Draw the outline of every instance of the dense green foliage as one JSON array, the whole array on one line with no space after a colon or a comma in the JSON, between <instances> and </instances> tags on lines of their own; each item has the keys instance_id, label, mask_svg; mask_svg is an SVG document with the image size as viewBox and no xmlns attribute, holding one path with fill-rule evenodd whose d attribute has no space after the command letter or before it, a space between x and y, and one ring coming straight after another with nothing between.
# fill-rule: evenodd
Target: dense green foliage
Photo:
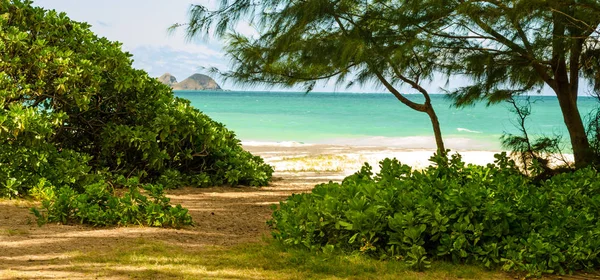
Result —
<instances>
[{"instance_id":1,"label":"dense green foliage","mask_svg":"<svg viewBox=\"0 0 600 280\"><path fill-rule=\"evenodd\" d=\"M79 193L69 187L63 187L56 191L52 189L43 189L42 209L46 210L42 213L36 209L32 210L38 219L38 224L43 224L47 222L57 222L65 224L72 223L83 223L97 226L120 225L146 225L160 227L178 227L192 224L192 220L187 210L178 205L174 207L169 206L170 199L164 196L163 186L146 184L143 187L149 197L141 194L136 179L125 180L121 178L122 183L130 188L122 197L113 195L114 191L106 182L99 182L95 184L86 185L83 193Z\"/></svg>"},{"instance_id":2,"label":"dense green foliage","mask_svg":"<svg viewBox=\"0 0 600 280\"><path fill-rule=\"evenodd\" d=\"M576 270L597 269L600 265L600 177L595 170L583 169L570 174L563 174L537 184L519 172L512 161L504 155L497 155L496 163L485 166L465 165L459 156L455 155L450 160L438 156L431 159L437 164L422 171L416 171L394 160L387 159L381 162L381 172L373 177L371 166L365 165L359 172L344 179L342 183L329 183L316 186L312 193L295 195L280 204L280 209L275 211L270 222L274 237L286 244L327 251L336 249L382 257L403 259L417 269L427 268L430 258L482 264L487 267L501 267L506 270L526 271L532 274L551 273L565 273Z\"/></svg>"},{"instance_id":3,"label":"dense green foliage","mask_svg":"<svg viewBox=\"0 0 600 280\"><path fill-rule=\"evenodd\" d=\"M89 24L71 21L65 14L33 7L30 1L0 0L0 195L11 197L25 195L34 187L56 190L57 199L67 198L88 202L88 207L106 200L114 210L124 207L124 198L115 203L107 185L119 185L114 178L137 178L141 184L159 184L167 188L185 185L203 186L227 184L261 185L268 184L273 168L263 163L262 159L244 151L233 133L192 107L188 101L173 97L171 89L150 77L144 71L133 69L131 55L122 51L119 44L96 36L89 29ZM65 202L57 201L48 205L50 221L54 215L65 215L60 222L71 221L71 213L55 213ZM74 214L78 221L101 224L94 214ZM132 188L131 199L144 203ZM172 211L161 202L156 204L166 212ZM80 205L69 210L84 211L85 207ZM117 223L138 222L124 218ZM145 188L159 188L150 185Z\"/></svg>"}]
</instances>

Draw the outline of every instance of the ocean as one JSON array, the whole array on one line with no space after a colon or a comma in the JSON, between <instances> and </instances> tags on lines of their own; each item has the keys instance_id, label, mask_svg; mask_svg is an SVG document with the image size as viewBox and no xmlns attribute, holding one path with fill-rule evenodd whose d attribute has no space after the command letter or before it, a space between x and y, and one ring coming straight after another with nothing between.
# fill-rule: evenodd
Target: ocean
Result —
<instances>
[{"instance_id":1,"label":"ocean","mask_svg":"<svg viewBox=\"0 0 600 280\"><path fill-rule=\"evenodd\" d=\"M392 94L380 93L367 94L363 93L278 92L224 91L177 91L176 96L190 100L192 105L233 131L247 145L271 143L278 143L282 145L327 144L363 146L382 146L412 149L434 149L435 145L430 121L426 114L414 111L399 102ZM443 135L447 148L455 150L501 150L500 138L503 133L517 133L517 117L511 110L512 106L507 103L488 106L483 103L464 108L455 108L446 95L432 95L432 102L440 121ZM531 96L532 114L527 120L528 132L533 135L547 135L562 134L564 141L569 140L556 97L550 96ZM599 104L594 97L580 97L579 102L580 112L584 117L596 109ZM412 101L423 101L422 95L407 95Z\"/></svg>"}]
</instances>

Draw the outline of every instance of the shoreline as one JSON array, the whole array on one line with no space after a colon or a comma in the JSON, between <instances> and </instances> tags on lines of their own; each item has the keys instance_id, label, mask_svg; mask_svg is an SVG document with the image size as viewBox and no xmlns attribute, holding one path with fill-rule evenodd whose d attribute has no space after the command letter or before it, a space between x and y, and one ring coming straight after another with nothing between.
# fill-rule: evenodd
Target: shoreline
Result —
<instances>
[{"instance_id":1,"label":"shoreline","mask_svg":"<svg viewBox=\"0 0 600 280\"><path fill-rule=\"evenodd\" d=\"M433 136L403 136L399 137L377 136L364 136L360 137L338 138L332 138L320 140L306 141L283 140L281 141L259 140L241 140L242 145L246 147L251 146L295 147L316 146L324 146L351 147L373 149L383 148L390 149L415 150L436 150L437 146ZM500 152L504 151L499 142L488 141L484 139L472 138L461 136L455 136L453 137L448 137L444 139L445 146L452 151L487 151Z\"/></svg>"},{"instance_id":2,"label":"shoreline","mask_svg":"<svg viewBox=\"0 0 600 280\"><path fill-rule=\"evenodd\" d=\"M386 158L396 158L402 163L417 169L422 169L431 165L429 158L435 153L435 149L426 149L395 147L322 144L306 144L295 142L242 142L243 147L250 152L263 158L265 162L273 166L276 172L282 173L297 172L323 172L338 173L342 178L357 172L365 162L373 167L373 173L380 171L379 162ZM465 163L483 165L491 163L495 160L494 155L503 151L469 150L452 150L451 153L460 153Z\"/></svg>"},{"instance_id":3,"label":"shoreline","mask_svg":"<svg viewBox=\"0 0 600 280\"><path fill-rule=\"evenodd\" d=\"M369 163L373 169L374 174L380 171L379 162L386 158L396 158L402 163L410 166L414 169L424 169L431 165L429 158L435 153L436 149L427 149L396 147L348 145L320 144L292 142L242 142L243 147L251 153L262 157L266 163L272 165L277 173L300 173L304 172L329 173L334 177L339 180L360 170L364 163ZM451 150L450 154L459 153L466 164L484 165L495 162L494 155L505 151L510 155L510 151L492 150ZM569 161L573 161L573 154L565 154L564 157Z\"/></svg>"}]
</instances>

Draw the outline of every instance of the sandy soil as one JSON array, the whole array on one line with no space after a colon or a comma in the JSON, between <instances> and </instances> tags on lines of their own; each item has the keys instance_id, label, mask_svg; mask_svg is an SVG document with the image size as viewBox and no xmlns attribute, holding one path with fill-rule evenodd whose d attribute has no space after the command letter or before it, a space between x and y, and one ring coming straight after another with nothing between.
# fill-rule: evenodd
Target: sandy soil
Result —
<instances>
[{"instance_id":1,"label":"sandy soil","mask_svg":"<svg viewBox=\"0 0 600 280\"><path fill-rule=\"evenodd\" d=\"M13 279L16 274L18 279L30 279L53 278L75 279L86 277L68 270L68 263L73 254L78 252L110 250L127 244L141 238L180 246L201 248L210 245L229 246L241 243L259 242L264 235L268 235L269 230L265 222L270 218L271 212L270 206L283 200L293 193L308 192L315 184L331 181L337 181L357 170L366 161L376 166L377 161L387 156L400 158L404 162L415 165L425 165L432 151L391 150L383 148L361 148L319 145L315 146L304 145L297 147L269 146L249 146L245 148L262 157L277 169L271 186L260 188L231 187L197 188L190 187L169 191L169 196L174 204L181 204L189 210L197 226L183 229L165 229L140 227L96 228L84 226L69 226L52 224L38 227L28 209L36 203L19 200L15 201L0 201L0 279ZM484 163L494 159L491 152L471 152L465 157L469 162Z\"/></svg>"},{"instance_id":2,"label":"sandy soil","mask_svg":"<svg viewBox=\"0 0 600 280\"><path fill-rule=\"evenodd\" d=\"M19 201L8 201L0 202L0 279L10 278L7 273L3 278L3 272L10 270L21 275L26 274L30 279L51 278L77 278L65 271L60 270L61 259L67 262L73 252L102 251L116 248L140 238L147 240L159 241L178 246L203 248L203 246L218 245L228 246L241 243L258 242L264 234L268 234L268 228L265 222L271 215L270 205L277 203L293 193L306 192L316 183L328 181L328 174L307 172L302 174L282 173L269 187L259 188L242 188L220 187L199 189L189 187L172 191L168 194L174 204L180 204L189 209L195 223L194 227L179 229L167 229L136 227L106 228L93 228L85 226L68 226L52 224L38 227L33 216L29 213L29 209L34 203Z\"/></svg>"},{"instance_id":3,"label":"sandy soil","mask_svg":"<svg viewBox=\"0 0 600 280\"><path fill-rule=\"evenodd\" d=\"M20 200L12 201L0 201L0 279L58 279L75 279L85 277L62 268L67 266L69 259L77 252L109 250L123 246L140 238L191 248L216 245L221 246L229 246L242 243L259 242L263 236L270 233L266 223L272 213L270 206L278 203L293 193L308 192L315 184L343 178L342 172L291 172L279 170L270 186L261 188L231 187L196 188L190 187L169 191L169 196L173 204L180 204L189 209L196 226L182 229L169 229L138 227L94 228L86 226L49 224L38 228L33 215L28 210L37 203ZM271 154L257 151L258 155L265 155L269 163L278 157L278 153Z\"/></svg>"}]
</instances>

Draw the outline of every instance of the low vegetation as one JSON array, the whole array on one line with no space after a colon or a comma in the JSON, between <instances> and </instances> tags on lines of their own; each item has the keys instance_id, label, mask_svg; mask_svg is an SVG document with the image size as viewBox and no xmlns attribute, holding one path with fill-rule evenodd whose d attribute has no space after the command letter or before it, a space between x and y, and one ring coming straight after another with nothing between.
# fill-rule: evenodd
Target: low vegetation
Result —
<instances>
[{"instance_id":1,"label":"low vegetation","mask_svg":"<svg viewBox=\"0 0 600 280\"><path fill-rule=\"evenodd\" d=\"M121 196L115 196L110 186L105 181L85 186L84 192L80 193L68 187L61 188L42 201L43 214L37 208L32 210L40 225L49 222L58 222L63 224L74 223L83 223L98 226L123 225L144 225L162 227L177 227L185 225L192 225L192 219L187 210L178 205L174 207L170 207L170 199L164 196L163 188L158 185L146 184L142 186L148 196L143 195L139 190L137 178L133 178L122 183L130 190Z\"/></svg>"},{"instance_id":2,"label":"low vegetation","mask_svg":"<svg viewBox=\"0 0 600 280\"><path fill-rule=\"evenodd\" d=\"M537 182L522 174L511 160L504 154L497 156L496 162L487 166L465 165L458 154L449 159L438 156L431 158L435 165L418 172L394 160L386 159L381 162L381 172L373 177L370 165L365 165L359 172L344 179L342 183L318 184L310 194L293 195L276 209L269 223L273 229L273 236L284 244L326 252L343 251L386 259L402 260L417 270L428 268L433 260L449 260L454 262L479 264L489 268L501 268L508 271L524 271L532 275L547 273L568 273L574 271L596 269L600 266L600 219L600 176L590 168L555 176L550 180Z\"/></svg>"}]
</instances>

